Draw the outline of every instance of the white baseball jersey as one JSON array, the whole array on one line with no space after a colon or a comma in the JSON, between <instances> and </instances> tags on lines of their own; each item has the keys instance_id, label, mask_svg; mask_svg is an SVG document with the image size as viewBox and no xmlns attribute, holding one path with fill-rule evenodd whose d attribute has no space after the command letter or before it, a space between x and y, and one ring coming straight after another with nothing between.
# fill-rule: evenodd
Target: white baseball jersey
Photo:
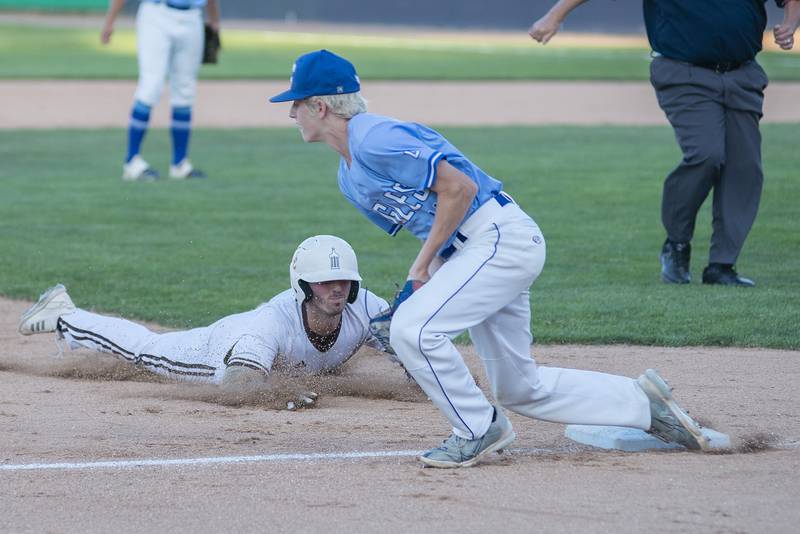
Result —
<instances>
[{"instance_id":1,"label":"white baseball jersey","mask_svg":"<svg viewBox=\"0 0 800 534\"><path fill-rule=\"evenodd\" d=\"M502 183L486 174L436 131L420 125L367 113L357 115L348 122L348 146L353 161L340 160L338 178L341 191L369 220L393 235L404 227L424 242L436 217L437 195L430 188L436 184L438 162L445 160L477 184L478 192L461 223L439 252L446 261L425 285L411 295L395 312L391 327L391 344L402 364L452 424L455 435L474 440L486 434L494 409L478 387L451 339L467 329L487 372L493 394L500 405L531 418L564 423L624 426L648 429L650 425L649 401L635 380L625 377L579 370L539 367L530 355L530 287L543 269L546 253L545 240L537 224L502 190Z\"/></svg>"},{"instance_id":2,"label":"white baseball jersey","mask_svg":"<svg viewBox=\"0 0 800 534\"><path fill-rule=\"evenodd\" d=\"M135 95L135 99L152 107L158 102L166 79L170 79L170 104L175 107L185 107L193 104L196 92L197 78L202 58L204 34L202 9L206 0L172 0L168 2L154 2L145 0L140 3L136 19L137 43L137 54L139 66L139 79Z\"/></svg>"},{"instance_id":3,"label":"white baseball jersey","mask_svg":"<svg viewBox=\"0 0 800 534\"><path fill-rule=\"evenodd\" d=\"M159 334L128 320L100 315L79 309L75 312L61 317L58 329L71 348L84 348L116 355L158 374L188 381L219 383L227 366L241 365L268 373L275 365L296 373L318 373L336 369L344 363L364 344L382 350L381 343L369 333L369 320L388 308L389 303L367 290L360 288L357 301L344 307L339 335L330 349L322 353L312 345L304 328L301 307L290 288L253 310L225 317L207 327Z\"/></svg>"}]
</instances>

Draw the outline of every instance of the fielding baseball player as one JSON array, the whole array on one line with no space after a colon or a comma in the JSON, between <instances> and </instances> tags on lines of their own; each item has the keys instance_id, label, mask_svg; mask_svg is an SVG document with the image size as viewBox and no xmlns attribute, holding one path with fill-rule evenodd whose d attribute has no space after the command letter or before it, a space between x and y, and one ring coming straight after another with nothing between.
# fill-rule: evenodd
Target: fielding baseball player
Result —
<instances>
[{"instance_id":1,"label":"fielding baseball player","mask_svg":"<svg viewBox=\"0 0 800 534\"><path fill-rule=\"evenodd\" d=\"M409 281L394 303L389 339L401 362L452 425L452 436L420 458L424 464L436 467L473 466L484 454L502 449L516 438L508 418L484 397L451 339L467 329L483 362L497 403L522 415L553 422L635 427L695 450L709 447L697 423L675 403L664 380L650 369L637 380L597 372L539 367L529 353L531 344L529 288L544 267L545 242L539 227L503 189L503 183L486 174L437 132L425 126L367 113L356 70L349 61L323 49L299 57L294 66L290 89L270 99L274 102L293 101L290 113L306 142L322 141L340 153L338 184L345 197L371 221L393 236L404 227L422 241L422 246L409 271Z\"/></svg>"},{"instance_id":2,"label":"fielding baseball player","mask_svg":"<svg viewBox=\"0 0 800 534\"><path fill-rule=\"evenodd\" d=\"M267 378L273 370L291 374L315 374L338 369L364 344L383 350L382 344L370 333L368 320L389 308L388 303L360 286L360 277L355 253L348 243L338 237L321 235L304 240L294 253L290 266L291 287L253 310L223 318L208 327L158 334L128 320L100 315L76 308L62 284L51 288L22 317L18 330L25 335L54 331L73 348L85 348L117 356L160 375L186 381L218 384L236 391L245 385L258 389L267 386ZM289 407L312 403L314 395L304 394L291 400Z\"/></svg>"},{"instance_id":3,"label":"fielding baseball player","mask_svg":"<svg viewBox=\"0 0 800 534\"><path fill-rule=\"evenodd\" d=\"M204 27L202 8L206 7L208 24L218 32L220 18L218 0L141 0L136 17L137 43L137 54L139 66L139 78L129 124L127 153L123 170L123 179L151 181L159 178L159 173L140 156L141 145L147 131L152 107L158 102L166 79L170 81L171 121L171 133L173 148L173 156L168 175L173 179L204 178L205 174L192 166L188 158L192 108L203 51ZM101 42L106 45L110 40L116 18L126 0L111 0L101 34Z\"/></svg>"}]
</instances>

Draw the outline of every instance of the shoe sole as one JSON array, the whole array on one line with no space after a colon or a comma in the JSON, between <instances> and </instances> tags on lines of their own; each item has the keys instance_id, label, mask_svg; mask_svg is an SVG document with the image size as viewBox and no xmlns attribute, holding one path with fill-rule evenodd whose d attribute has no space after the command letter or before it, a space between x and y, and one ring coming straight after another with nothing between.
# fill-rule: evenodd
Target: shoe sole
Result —
<instances>
[{"instance_id":1,"label":"shoe sole","mask_svg":"<svg viewBox=\"0 0 800 534\"><path fill-rule=\"evenodd\" d=\"M664 283L671 284L675 284L679 285L688 284L692 281L690 280L680 280L671 278L662 273L661 278Z\"/></svg>"},{"instance_id":2,"label":"shoe sole","mask_svg":"<svg viewBox=\"0 0 800 534\"><path fill-rule=\"evenodd\" d=\"M18 327L18 331L23 335L31 335L38 332L27 332L22 330L22 325L33 316L38 313L43 309L56 297L67 292L65 286L59 284L47 290L37 302L22 314Z\"/></svg>"},{"instance_id":3,"label":"shoe sole","mask_svg":"<svg viewBox=\"0 0 800 534\"><path fill-rule=\"evenodd\" d=\"M680 423L695 439L698 443L701 451L707 451L711 449L709 441L703 434L698 423L687 413L679 406L672 396L671 390L667 383L652 369L647 369L644 374L647 379L643 385L640 381L641 386L646 388L650 393L654 394L662 400L668 407L672 413Z\"/></svg>"},{"instance_id":4,"label":"shoe sole","mask_svg":"<svg viewBox=\"0 0 800 534\"><path fill-rule=\"evenodd\" d=\"M494 443L482 451L472 458L463 462L450 462L435 460L421 456L419 458L421 462L427 466L441 468L451 468L470 467L476 464L481 458L487 454L498 451L506 447L516 439L516 434L512 429L510 433L503 436Z\"/></svg>"}]
</instances>

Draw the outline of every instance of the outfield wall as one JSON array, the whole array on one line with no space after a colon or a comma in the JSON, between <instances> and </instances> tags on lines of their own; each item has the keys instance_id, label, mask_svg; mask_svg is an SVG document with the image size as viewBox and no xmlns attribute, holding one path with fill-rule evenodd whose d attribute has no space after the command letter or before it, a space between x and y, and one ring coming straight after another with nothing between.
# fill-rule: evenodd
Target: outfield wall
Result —
<instances>
[{"instance_id":1,"label":"outfield wall","mask_svg":"<svg viewBox=\"0 0 800 534\"><path fill-rule=\"evenodd\" d=\"M0 0L0 9L7 9L23 11L105 11L108 5L108 0Z\"/></svg>"}]
</instances>

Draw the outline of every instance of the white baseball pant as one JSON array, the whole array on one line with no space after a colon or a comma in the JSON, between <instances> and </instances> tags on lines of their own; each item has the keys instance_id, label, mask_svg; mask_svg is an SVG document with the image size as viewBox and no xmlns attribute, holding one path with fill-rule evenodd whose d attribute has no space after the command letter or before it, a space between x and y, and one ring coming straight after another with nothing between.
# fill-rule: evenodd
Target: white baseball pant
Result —
<instances>
[{"instance_id":1,"label":"white baseball pant","mask_svg":"<svg viewBox=\"0 0 800 534\"><path fill-rule=\"evenodd\" d=\"M170 102L173 107L186 107L192 105L196 94L197 78L202 58L204 33L202 11L197 8L182 10L170 8L163 3L142 2L139 7L136 20L137 34L137 50L139 69L139 79L135 95L135 99L152 107L158 102L163 88L165 79L169 77L170 89Z\"/></svg>"},{"instance_id":2,"label":"white baseball pant","mask_svg":"<svg viewBox=\"0 0 800 534\"><path fill-rule=\"evenodd\" d=\"M476 384L452 339L467 328L485 368L494 397L500 405L528 417L559 423L625 426L647 430L650 426L649 400L633 379L604 373L567 369L538 367L530 352L531 341L529 288L543 268L546 253L544 239L536 223L514 203L503 205L493 198L476 211L458 230L468 238L430 280L399 307L393 318L391 329L391 343L405 367L450 422L456 435L468 439L480 438L489 428L494 410Z\"/></svg>"},{"instance_id":3,"label":"white baseball pant","mask_svg":"<svg viewBox=\"0 0 800 534\"><path fill-rule=\"evenodd\" d=\"M236 342L235 338L224 335L225 330L230 328L231 318L225 318L209 326L178 332L156 333L143 326L124 319L105 316L78 309L75 313L62 316L59 322L59 331L72 349L81 347L100 352L113 354L123 359L143 366L155 374L185 381L205 383L220 383L226 367L224 360L226 354Z\"/></svg>"}]
</instances>

